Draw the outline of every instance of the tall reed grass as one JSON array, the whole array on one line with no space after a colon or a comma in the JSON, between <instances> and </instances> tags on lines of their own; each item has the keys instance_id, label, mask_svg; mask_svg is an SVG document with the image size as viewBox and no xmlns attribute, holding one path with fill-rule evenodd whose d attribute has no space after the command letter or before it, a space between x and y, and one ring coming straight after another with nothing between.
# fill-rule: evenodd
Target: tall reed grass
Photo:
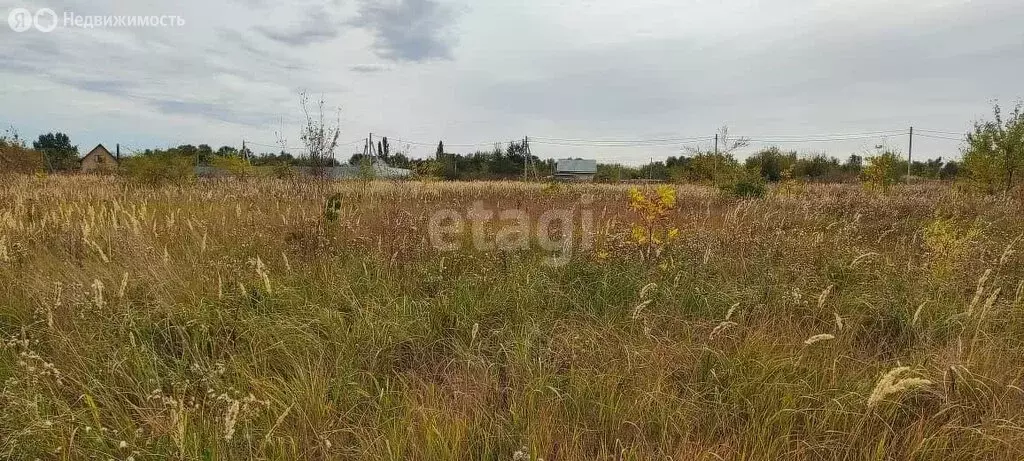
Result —
<instances>
[{"instance_id":1,"label":"tall reed grass","mask_svg":"<svg viewBox=\"0 0 1024 461\"><path fill-rule=\"evenodd\" d=\"M1024 307L1024 259L1014 248L1024 230L1024 207L1019 198L972 195L934 185L897 187L885 195L841 185L810 186L753 200L731 198L711 189L679 185L663 226L678 230L678 237L653 254L631 246L632 217L627 187L501 183L328 183L258 179L144 187L109 178L16 176L0 185L0 459L532 459L979 459L1018 460L1024 454ZM535 218L551 208L575 206L584 193L592 196L598 244L557 268L541 264L545 251L441 251L431 246L425 230L432 212L466 208L477 200L494 209L518 209ZM337 193L336 219L325 220L325 202Z\"/></svg>"}]
</instances>

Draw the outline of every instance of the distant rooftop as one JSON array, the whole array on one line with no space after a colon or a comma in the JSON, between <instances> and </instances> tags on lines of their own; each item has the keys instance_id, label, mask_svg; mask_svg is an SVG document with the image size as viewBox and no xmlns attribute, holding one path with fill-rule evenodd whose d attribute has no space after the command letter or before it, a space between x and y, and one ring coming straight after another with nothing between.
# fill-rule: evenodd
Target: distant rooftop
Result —
<instances>
[{"instance_id":1,"label":"distant rooftop","mask_svg":"<svg viewBox=\"0 0 1024 461\"><path fill-rule=\"evenodd\" d=\"M555 174L596 174L597 170L597 161L592 159L561 159L557 161Z\"/></svg>"}]
</instances>

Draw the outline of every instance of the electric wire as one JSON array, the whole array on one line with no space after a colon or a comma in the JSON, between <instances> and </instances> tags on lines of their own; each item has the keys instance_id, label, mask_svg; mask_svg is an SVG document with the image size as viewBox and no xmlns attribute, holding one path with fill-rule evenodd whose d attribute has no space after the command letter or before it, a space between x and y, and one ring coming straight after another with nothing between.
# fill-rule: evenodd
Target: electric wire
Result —
<instances>
[{"instance_id":1,"label":"electric wire","mask_svg":"<svg viewBox=\"0 0 1024 461\"><path fill-rule=\"evenodd\" d=\"M633 148L680 147L697 143L709 143L715 140L715 136L677 136L625 139L597 139L545 136L530 136L528 142L538 145L560 147ZM741 140L752 143L771 144L826 143L888 138L893 137L908 136L907 130L878 130L843 133L792 135L742 136L730 136L730 140ZM964 139L952 137L962 135L960 132L914 128L914 135L922 138L957 141ZM481 148L505 146L520 140L516 139L511 141L466 142L462 143L444 142L444 146L462 148ZM436 147L438 142L428 142L399 138L390 138L394 143L422 147ZM260 147L279 148L286 150L301 150L305 147L293 147L249 141L245 141L249 144ZM349 146L367 143L366 138L338 144L341 146Z\"/></svg>"}]
</instances>

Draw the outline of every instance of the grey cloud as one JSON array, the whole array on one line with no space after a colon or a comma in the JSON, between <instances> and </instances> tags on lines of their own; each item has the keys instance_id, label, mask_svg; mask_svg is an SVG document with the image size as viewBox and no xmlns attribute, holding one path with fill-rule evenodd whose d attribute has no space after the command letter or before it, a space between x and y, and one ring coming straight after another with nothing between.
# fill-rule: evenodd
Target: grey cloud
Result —
<instances>
[{"instance_id":1,"label":"grey cloud","mask_svg":"<svg viewBox=\"0 0 1024 461\"><path fill-rule=\"evenodd\" d=\"M52 82L73 90L108 96L124 101L145 104L160 113L249 125L264 125L275 121L281 107L294 101L283 100L279 92L260 92L256 100L242 99L248 90L246 85L252 84L254 88L275 88L279 82L294 85L305 85L305 75L293 75L303 70L304 62L281 47L260 47L252 42L261 38L257 35L229 29L210 30L212 41L196 43L195 48L183 52L182 43L173 41L174 34L155 29L138 28L126 30L93 31L61 29L48 34L37 33L11 34L11 40L0 42L0 62L4 62L0 74L26 75ZM212 95L217 93L206 90L210 85L223 88L219 97L204 100L201 96L179 97L180 92ZM226 84L211 78L226 73L235 77Z\"/></svg>"},{"instance_id":2,"label":"grey cloud","mask_svg":"<svg viewBox=\"0 0 1024 461\"><path fill-rule=\"evenodd\" d=\"M132 97L130 90L136 86L120 76L111 75L107 76L102 72L77 72L73 66L81 59L80 55L59 44L59 38L54 34L41 34L33 39L20 43L15 43L17 51L0 50L0 61L5 62L3 70L11 73L27 75L46 75L51 81L84 91L122 97Z\"/></svg>"},{"instance_id":3,"label":"grey cloud","mask_svg":"<svg viewBox=\"0 0 1024 461\"><path fill-rule=\"evenodd\" d=\"M740 135L814 134L891 129L908 125L946 130L987 114L989 99L1019 97L1024 14L1021 0L988 0L968 6L935 8L927 14L900 15L900 6L866 6L847 13L817 1L821 9L769 20L755 26L710 32L652 25L651 34L617 31L615 22L638 23L626 12L619 18L600 13L612 0L595 1L589 15L573 13L582 2L525 3L514 8L500 2L472 2L472 15L451 6L464 0L359 0L342 9L332 0L306 0L303 7L276 4L271 0L236 0L218 3L181 0L172 12L186 16L188 29L140 28L105 30L62 29L51 33L15 33L0 23L0 80L7 76L0 103L35 120L64 116L53 105L30 101L32 88L46 88L51 102L92 93L76 107L82 131L112 131L125 124L111 123L95 128L89 117L109 111L104 100L131 108L115 114L121 121L137 118L142 130L176 136L173 125L194 126L235 138L242 123L265 136L297 110L295 88L307 88L354 107L350 129L360 132L384 126L411 139L430 140L433 130L457 143L506 138L507 132L594 139L702 135L727 122ZM115 0L53 0L49 6L82 14L154 13L155 6L128 6ZM353 93L391 93L409 108L390 114L366 106L374 100ZM402 64L451 58L456 62L418 66L410 72L387 72ZM291 23L262 9L277 7L295 19ZM455 49L456 28L465 22L458 34L467 46ZM798 0L777 0L773 4L804 4ZM666 2L645 0L649 6Z\"/></svg>"},{"instance_id":4,"label":"grey cloud","mask_svg":"<svg viewBox=\"0 0 1024 461\"><path fill-rule=\"evenodd\" d=\"M1024 20L1024 13L1006 14L997 20L990 17L963 15L956 24L933 24L933 29L911 31L895 29L872 35L855 37L849 40L838 38L824 41L819 39L813 48L794 48L796 58L807 58L808 70L824 75L835 81L866 83L890 83L932 79L936 77L962 77L964 81L981 81L991 79L1001 73L1012 73L1020 69L1020 63L1005 58L1010 49L1000 46L999 30L1007 30ZM990 26L994 23L1002 23L1005 28Z\"/></svg>"},{"instance_id":5,"label":"grey cloud","mask_svg":"<svg viewBox=\"0 0 1024 461\"><path fill-rule=\"evenodd\" d=\"M217 35L221 40L217 43L206 48L211 54L228 54L232 55L243 54L238 58L243 61L257 59L265 66L284 72L307 71L307 66L299 59L288 53L266 48L261 48L255 45L251 36L236 30L223 28L217 31ZM240 71L234 62L224 65L217 62L212 62L208 64L217 71L231 74L248 79L254 78L251 72L247 69Z\"/></svg>"},{"instance_id":6,"label":"grey cloud","mask_svg":"<svg viewBox=\"0 0 1024 461\"><path fill-rule=\"evenodd\" d=\"M189 102L173 100L155 100L151 103L160 111L169 114L197 114L211 116L219 115L221 112L216 105L205 103Z\"/></svg>"},{"instance_id":7,"label":"grey cloud","mask_svg":"<svg viewBox=\"0 0 1024 461\"><path fill-rule=\"evenodd\" d=\"M39 63L32 60L25 59L19 56L22 53L17 53L5 50L0 50L0 62L3 62L2 71L17 74L38 74L43 66Z\"/></svg>"},{"instance_id":8,"label":"grey cloud","mask_svg":"<svg viewBox=\"0 0 1024 461\"><path fill-rule=\"evenodd\" d=\"M255 46L250 39L240 32L235 30L222 28L217 31L217 35L224 43L234 45L251 56L263 58L267 56L267 52Z\"/></svg>"},{"instance_id":9,"label":"grey cloud","mask_svg":"<svg viewBox=\"0 0 1024 461\"><path fill-rule=\"evenodd\" d=\"M377 64L359 64L350 66L350 70L354 72L363 73L376 73L386 71L387 69L385 66Z\"/></svg>"},{"instance_id":10,"label":"grey cloud","mask_svg":"<svg viewBox=\"0 0 1024 461\"><path fill-rule=\"evenodd\" d=\"M135 86L131 83L117 80L93 79L65 79L61 81L66 84L82 90L116 96L130 96L130 90Z\"/></svg>"},{"instance_id":11,"label":"grey cloud","mask_svg":"<svg viewBox=\"0 0 1024 461\"><path fill-rule=\"evenodd\" d=\"M433 59L452 59L454 42L451 31L457 15L455 10L435 0L389 0L382 2L363 0L360 6L358 17L352 21L353 25L369 29L374 38L374 50L379 57L395 61L421 62Z\"/></svg>"},{"instance_id":12,"label":"grey cloud","mask_svg":"<svg viewBox=\"0 0 1024 461\"><path fill-rule=\"evenodd\" d=\"M291 46L302 46L330 40L338 36L341 31L341 26L333 21L323 6L311 9L300 25L292 28L283 30L260 26L255 29L267 38Z\"/></svg>"},{"instance_id":13,"label":"grey cloud","mask_svg":"<svg viewBox=\"0 0 1024 461\"><path fill-rule=\"evenodd\" d=\"M48 64L55 61L60 62L66 58L66 53L62 50L54 37L48 34L19 34L6 30L13 36L4 38L3 45L0 49L0 62L3 62L3 70L16 73L36 73L46 70Z\"/></svg>"},{"instance_id":14,"label":"grey cloud","mask_svg":"<svg viewBox=\"0 0 1024 461\"><path fill-rule=\"evenodd\" d=\"M268 5L268 0L233 0L237 3L247 7L262 8Z\"/></svg>"},{"instance_id":15,"label":"grey cloud","mask_svg":"<svg viewBox=\"0 0 1024 461\"><path fill-rule=\"evenodd\" d=\"M196 115L225 122L246 125L258 125L273 122L273 117L256 114L244 114L230 110L222 105L202 102L184 101L168 99L152 99L148 102L159 111L165 114L174 115Z\"/></svg>"},{"instance_id":16,"label":"grey cloud","mask_svg":"<svg viewBox=\"0 0 1024 461\"><path fill-rule=\"evenodd\" d=\"M595 123L611 119L627 125L631 120L664 121L695 119L697 107L705 117L741 117L745 120L764 117L758 124L767 124L780 117L780 110L791 109L794 116L809 117L829 113L837 121L853 116L833 109L842 106L851 113L876 113L883 117L885 108L896 107L910 119L909 108L925 111L941 110L942 104L954 110L975 101L985 101L990 88L1005 86L1005 76L1019 73L1022 61L1005 58L1013 53L1006 47L1008 30L1024 18L1024 9L1006 11L996 20L990 11L959 15L957 23L936 19L916 30L894 27L843 31L829 29L830 23L798 32L782 31L761 43L751 40L740 45L727 41L707 45L683 39L635 41L593 49L557 51L510 66L529 69L530 79L504 75L478 76L465 82L461 97L472 98L465 103L511 114Z\"/></svg>"},{"instance_id":17,"label":"grey cloud","mask_svg":"<svg viewBox=\"0 0 1024 461\"><path fill-rule=\"evenodd\" d=\"M713 77L703 70L719 65L714 59L693 52L693 46L682 42L672 41L622 44L594 50L558 52L542 57L534 57L524 66L535 66L531 78L511 77L498 74L487 80L479 76L466 81L461 96L471 98L467 103L482 107L490 107L505 113L525 117L546 117L562 120L588 121L618 119L649 120L653 117L680 115L693 107L714 101L718 77ZM691 56L685 60L666 60L665 55L668 50L676 56Z\"/></svg>"}]
</instances>

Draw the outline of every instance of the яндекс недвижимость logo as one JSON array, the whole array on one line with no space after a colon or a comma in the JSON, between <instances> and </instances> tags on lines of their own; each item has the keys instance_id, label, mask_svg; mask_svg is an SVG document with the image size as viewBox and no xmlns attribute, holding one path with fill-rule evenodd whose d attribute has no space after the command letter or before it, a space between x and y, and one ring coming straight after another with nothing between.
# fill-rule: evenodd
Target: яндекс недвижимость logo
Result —
<instances>
[{"instance_id":1,"label":"\u044f\u043d\u0434\u0435\u043a\u0441 \u043d\u0435\u0434\u0432\u0438\u0436\u0438\u043c\u043e\u0441\u0442\u044c logo","mask_svg":"<svg viewBox=\"0 0 1024 461\"><path fill-rule=\"evenodd\" d=\"M8 23L12 30L19 32L27 31L33 27L42 32L49 32L55 29L58 24L58 19L56 13L51 8L44 8L37 10L34 14L26 8L16 8L11 10L8 16Z\"/></svg>"},{"instance_id":2,"label":"\u044f\u043d\u0434\u0435\u043a\u0441 \u043d\u0435\u0434\u0432\u0438\u0436\u0438\u043c\u043e\u0441\u0442\u044c logo","mask_svg":"<svg viewBox=\"0 0 1024 461\"><path fill-rule=\"evenodd\" d=\"M51 32L59 26L89 29L94 28L156 27L180 27L185 25L185 19L176 15L80 15L69 11L65 11L61 20L52 8L40 8L35 13L25 8L13 8L8 15L8 24L14 32L25 32L33 28L41 32Z\"/></svg>"}]
</instances>

